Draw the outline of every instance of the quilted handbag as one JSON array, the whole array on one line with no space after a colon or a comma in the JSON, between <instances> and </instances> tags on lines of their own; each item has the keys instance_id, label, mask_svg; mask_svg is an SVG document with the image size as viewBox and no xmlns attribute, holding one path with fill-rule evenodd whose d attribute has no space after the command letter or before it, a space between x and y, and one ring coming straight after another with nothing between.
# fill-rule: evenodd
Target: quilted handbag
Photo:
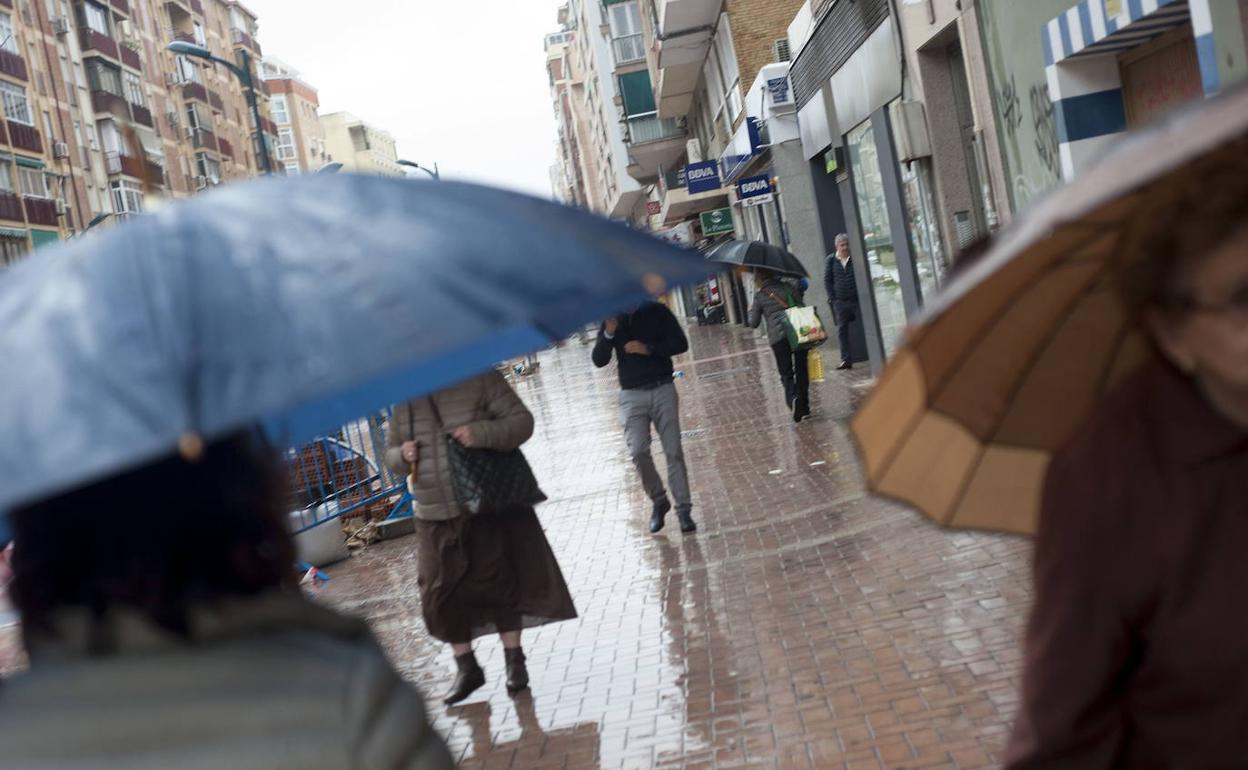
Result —
<instances>
[{"instance_id":1,"label":"quilted handbag","mask_svg":"<svg viewBox=\"0 0 1248 770\"><path fill-rule=\"evenodd\" d=\"M432 397L428 399L446 442L451 485L457 503L472 515L494 515L531 507L546 500L526 459L519 449L503 451L465 447L447 433L439 410Z\"/></svg>"}]
</instances>

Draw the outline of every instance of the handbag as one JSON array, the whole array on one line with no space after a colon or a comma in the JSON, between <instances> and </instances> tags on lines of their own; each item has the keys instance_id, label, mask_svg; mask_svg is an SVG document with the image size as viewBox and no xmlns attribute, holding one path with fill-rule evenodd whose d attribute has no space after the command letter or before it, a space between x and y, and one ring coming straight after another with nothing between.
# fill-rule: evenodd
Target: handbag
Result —
<instances>
[{"instance_id":1,"label":"handbag","mask_svg":"<svg viewBox=\"0 0 1248 770\"><path fill-rule=\"evenodd\" d=\"M766 292L778 303L785 307L783 319L786 334L790 347L795 351L814 349L830 339L816 308L798 304L790 293L787 302L776 295L770 288Z\"/></svg>"},{"instance_id":2,"label":"handbag","mask_svg":"<svg viewBox=\"0 0 1248 770\"><path fill-rule=\"evenodd\" d=\"M456 503L472 515L494 515L531 507L547 500L538 483L524 455L519 449L504 451L466 447L449 434L433 396L428 400L446 444L451 486Z\"/></svg>"}]
</instances>

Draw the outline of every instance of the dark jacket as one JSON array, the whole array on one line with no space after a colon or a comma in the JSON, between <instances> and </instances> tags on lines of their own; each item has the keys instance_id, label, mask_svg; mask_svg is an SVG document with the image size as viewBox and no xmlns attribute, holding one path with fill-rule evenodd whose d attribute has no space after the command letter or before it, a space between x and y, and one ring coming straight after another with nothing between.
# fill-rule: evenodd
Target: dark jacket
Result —
<instances>
[{"instance_id":1,"label":"dark jacket","mask_svg":"<svg viewBox=\"0 0 1248 770\"><path fill-rule=\"evenodd\" d=\"M852 257L847 265L842 265L836 254L832 254L827 257L825 268L825 285L829 301L834 305L838 303L858 303L858 295Z\"/></svg>"},{"instance_id":2,"label":"dark jacket","mask_svg":"<svg viewBox=\"0 0 1248 770\"><path fill-rule=\"evenodd\" d=\"M751 328L758 328L764 319L766 320L769 344L775 345L788 339L785 321L785 311L792 307L801 306L804 302L804 292L798 287L773 277L766 280L756 293L749 311L748 324Z\"/></svg>"},{"instance_id":3,"label":"dark jacket","mask_svg":"<svg viewBox=\"0 0 1248 770\"><path fill-rule=\"evenodd\" d=\"M1242 612L1248 588L1248 433L1214 411L1189 378L1155 362L1102 404L1094 418L1051 461L1046 480L1035 547L1035 601L1027 633L1022 699L1006 766L1014 769L1199 768L1243 767L1248 753L1248 621Z\"/></svg>"},{"instance_id":4,"label":"dark jacket","mask_svg":"<svg viewBox=\"0 0 1248 770\"><path fill-rule=\"evenodd\" d=\"M618 372L621 389L628 390L652 386L672 381L674 369L671 357L685 353L689 346L684 331L670 310L659 302L647 302L632 312L619 316L619 326L613 338L607 338L604 325L600 330L592 356L594 365L601 368L611 363L613 352L618 361ZM631 341L640 341L650 347L650 355L624 353L624 346Z\"/></svg>"}]
</instances>

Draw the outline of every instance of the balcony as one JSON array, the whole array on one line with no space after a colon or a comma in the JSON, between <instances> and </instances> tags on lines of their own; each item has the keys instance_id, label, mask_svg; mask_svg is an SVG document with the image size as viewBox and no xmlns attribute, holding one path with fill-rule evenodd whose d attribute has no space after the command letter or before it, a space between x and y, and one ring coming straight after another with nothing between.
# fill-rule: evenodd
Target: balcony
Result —
<instances>
[{"instance_id":1,"label":"balcony","mask_svg":"<svg viewBox=\"0 0 1248 770\"><path fill-rule=\"evenodd\" d=\"M195 45L198 45L193 33L189 32L175 31L173 36L175 41L183 42Z\"/></svg>"},{"instance_id":2,"label":"balcony","mask_svg":"<svg viewBox=\"0 0 1248 770\"><path fill-rule=\"evenodd\" d=\"M184 15L189 16L192 10L189 0L165 0L165 4L169 9L172 16Z\"/></svg>"},{"instance_id":3,"label":"balcony","mask_svg":"<svg viewBox=\"0 0 1248 770\"><path fill-rule=\"evenodd\" d=\"M84 27L80 31L81 45L85 52L96 52L117 61L121 61L117 42L107 35L98 32L92 29Z\"/></svg>"},{"instance_id":4,"label":"balcony","mask_svg":"<svg viewBox=\"0 0 1248 770\"><path fill-rule=\"evenodd\" d=\"M648 182L656 180L661 169L673 166L686 150L687 131L681 121L659 118L655 113L628 118L625 122L631 163L628 168L629 174L639 181Z\"/></svg>"},{"instance_id":5,"label":"balcony","mask_svg":"<svg viewBox=\"0 0 1248 770\"><path fill-rule=\"evenodd\" d=\"M110 4L117 13L127 17L130 15L130 9L128 0L110 0Z\"/></svg>"},{"instance_id":6,"label":"balcony","mask_svg":"<svg viewBox=\"0 0 1248 770\"><path fill-rule=\"evenodd\" d=\"M149 128L155 128L154 119L150 110L144 106L131 104L129 105L134 122Z\"/></svg>"},{"instance_id":7,"label":"balcony","mask_svg":"<svg viewBox=\"0 0 1248 770\"><path fill-rule=\"evenodd\" d=\"M234 151L231 143L227 140L223 138L219 138L218 141L220 153L234 160L235 156Z\"/></svg>"},{"instance_id":8,"label":"balcony","mask_svg":"<svg viewBox=\"0 0 1248 770\"><path fill-rule=\"evenodd\" d=\"M0 0L0 7L3 7L11 9L13 8L12 0Z\"/></svg>"},{"instance_id":9,"label":"balcony","mask_svg":"<svg viewBox=\"0 0 1248 770\"><path fill-rule=\"evenodd\" d=\"M200 0L190 0L190 7L193 13L203 16L204 14L204 9L202 4Z\"/></svg>"},{"instance_id":10,"label":"balcony","mask_svg":"<svg viewBox=\"0 0 1248 770\"><path fill-rule=\"evenodd\" d=\"M700 79L703 65L710 48L712 36L710 30L716 24L721 6L720 0L657 0L655 9L659 24L658 61L659 72L656 90L659 115L663 117L679 117L687 114ZM668 40L661 40L664 35L670 36Z\"/></svg>"},{"instance_id":11,"label":"balcony","mask_svg":"<svg viewBox=\"0 0 1248 770\"><path fill-rule=\"evenodd\" d=\"M0 72L4 73L23 81L28 81L28 71L23 57L16 53L4 49L0 49Z\"/></svg>"},{"instance_id":12,"label":"balcony","mask_svg":"<svg viewBox=\"0 0 1248 770\"><path fill-rule=\"evenodd\" d=\"M141 181L164 186L164 170L162 166L144 158L137 158L115 152L107 152L105 156L106 171L110 176L125 175Z\"/></svg>"},{"instance_id":13,"label":"balcony","mask_svg":"<svg viewBox=\"0 0 1248 770\"><path fill-rule=\"evenodd\" d=\"M142 62L141 57L138 51L128 45L122 44L119 49L120 57L123 64L137 71L142 71Z\"/></svg>"},{"instance_id":14,"label":"balcony","mask_svg":"<svg viewBox=\"0 0 1248 770\"><path fill-rule=\"evenodd\" d=\"M233 29L231 32L234 45L246 48L257 56L262 55L261 47L249 33L243 30Z\"/></svg>"},{"instance_id":15,"label":"balcony","mask_svg":"<svg viewBox=\"0 0 1248 770\"><path fill-rule=\"evenodd\" d=\"M199 83L191 82L187 82L182 85L183 91L183 97L190 99L196 99L204 103L208 103L208 95L206 87Z\"/></svg>"},{"instance_id":16,"label":"balcony","mask_svg":"<svg viewBox=\"0 0 1248 770\"><path fill-rule=\"evenodd\" d=\"M192 144L195 149L208 149L215 152L219 152L219 147L217 139L214 133L206 129L201 128L197 129L192 128L188 131Z\"/></svg>"},{"instance_id":17,"label":"balcony","mask_svg":"<svg viewBox=\"0 0 1248 770\"><path fill-rule=\"evenodd\" d=\"M277 125L270 119L262 116L260 121L263 132L268 135L276 137L279 134Z\"/></svg>"},{"instance_id":18,"label":"balcony","mask_svg":"<svg viewBox=\"0 0 1248 770\"><path fill-rule=\"evenodd\" d=\"M646 51L644 35L637 34L623 37L613 38L612 45L615 63L617 67L644 61L646 57Z\"/></svg>"},{"instance_id":19,"label":"balcony","mask_svg":"<svg viewBox=\"0 0 1248 770\"><path fill-rule=\"evenodd\" d=\"M20 199L15 193L0 191L0 220L5 220L15 222L24 222L23 209Z\"/></svg>"},{"instance_id":20,"label":"balcony","mask_svg":"<svg viewBox=\"0 0 1248 770\"><path fill-rule=\"evenodd\" d=\"M221 96L216 92L208 89L208 103L218 112L224 112L224 104Z\"/></svg>"},{"instance_id":21,"label":"balcony","mask_svg":"<svg viewBox=\"0 0 1248 770\"><path fill-rule=\"evenodd\" d=\"M27 222L33 225L56 226L58 222L58 217L56 201L52 199L23 196L23 201Z\"/></svg>"},{"instance_id":22,"label":"balcony","mask_svg":"<svg viewBox=\"0 0 1248 770\"><path fill-rule=\"evenodd\" d=\"M93 90L91 94L92 98L92 105L96 113L108 113L128 121L131 117L128 103L124 97L102 90Z\"/></svg>"},{"instance_id":23,"label":"balcony","mask_svg":"<svg viewBox=\"0 0 1248 770\"><path fill-rule=\"evenodd\" d=\"M13 148L25 150L35 153L42 154L44 150L41 134L37 128L17 122L8 121L7 125L10 144Z\"/></svg>"}]
</instances>

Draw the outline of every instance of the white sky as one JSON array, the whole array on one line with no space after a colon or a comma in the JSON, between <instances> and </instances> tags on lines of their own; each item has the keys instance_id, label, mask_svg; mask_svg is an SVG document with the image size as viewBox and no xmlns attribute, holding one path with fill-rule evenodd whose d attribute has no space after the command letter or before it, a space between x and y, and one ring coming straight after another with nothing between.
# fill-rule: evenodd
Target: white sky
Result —
<instances>
[{"instance_id":1,"label":"white sky","mask_svg":"<svg viewBox=\"0 0 1248 770\"><path fill-rule=\"evenodd\" d=\"M445 176L509 187L550 197L549 168L554 159L555 126L545 66L544 35L557 30L556 13L560 0L481 0L457 2L442 0L243 0L259 18L259 40L265 52L296 69L318 90L323 113L346 110L396 136L399 156L431 167L436 161Z\"/></svg>"}]
</instances>

